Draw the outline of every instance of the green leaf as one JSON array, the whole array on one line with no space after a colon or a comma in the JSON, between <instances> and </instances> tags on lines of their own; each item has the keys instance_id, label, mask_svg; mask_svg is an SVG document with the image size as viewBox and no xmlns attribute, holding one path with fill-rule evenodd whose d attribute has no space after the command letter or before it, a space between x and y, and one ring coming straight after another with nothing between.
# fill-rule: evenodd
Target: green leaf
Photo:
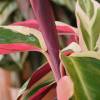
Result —
<instances>
[{"instance_id":1,"label":"green leaf","mask_svg":"<svg viewBox=\"0 0 100 100\"><path fill-rule=\"evenodd\" d=\"M46 87L44 86L48 86L48 87L52 85L53 84L52 80L51 82L49 81L45 81L47 82L44 82L40 84L30 91L24 98L24 100L28 100L30 96L31 97L32 96L42 88ZM43 94L44 94L44 93L43 92ZM38 97L37 96L37 98L38 98Z\"/></svg>"},{"instance_id":2,"label":"green leaf","mask_svg":"<svg viewBox=\"0 0 100 100\"><path fill-rule=\"evenodd\" d=\"M97 10L95 17L95 20L93 24L92 25L92 29L93 33L100 33L100 26L99 28L100 24L100 6Z\"/></svg>"},{"instance_id":3,"label":"green leaf","mask_svg":"<svg viewBox=\"0 0 100 100\"><path fill-rule=\"evenodd\" d=\"M97 9L95 13L96 13L92 20L91 24L89 25L91 25L92 35L94 36L93 40L93 41L97 42L98 38L100 35L100 26L99 28L100 24L100 4L98 8L97 6ZM96 35L94 35L94 34L95 34Z\"/></svg>"},{"instance_id":4,"label":"green leaf","mask_svg":"<svg viewBox=\"0 0 100 100\"><path fill-rule=\"evenodd\" d=\"M78 2L84 12L91 18L93 16L94 12L94 7L92 1L93 0L78 0Z\"/></svg>"},{"instance_id":5,"label":"green leaf","mask_svg":"<svg viewBox=\"0 0 100 100\"><path fill-rule=\"evenodd\" d=\"M98 2L91 0L78 0L76 7L76 14L78 23L78 27L80 31L80 32L82 35L82 37L84 41L83 43L85 43L85 46L86 44L88 50L90 50L95 51L98 38L99 38L100 32L99 26L100 24L100 19L99 21L100 15L100 4Z\"/></svg>"},{"instance_id":6,"label":"green leaf","mask_svg":"<svg viewBox=\"0 0 100 100\"><path fill-rule=\"evenodd\" d=\"M39 33L39 31L35 29L22 26L17 26L13 25L15 26L0 26L0 44L4 44L19 43L24 43L34 45L37 47L42 48L45 52L47 50L43 37L41 33L40 31Z\"/></svg>"},{"instance_id":7,"label":"green leaf","mask_svg":"<svg viewBox=\"0 0 100 100\"><path fill-rule=\"evenodd\" d=\"M34 29L21 26L0 26L0 54L6 54L18 52L31 51L38 51L42 52L43 49L45 52L46 48L44 47L46 47L41 33L38 31ZM2 60L1 64L0 62L1 67L7 69L12 70L16 70L18 71L22 69L22 65L19 58L17 60L16 58L18 57L14 57L16 56L11 54L11 56L15 62L15 63L11 61L13 60ZM8 63L5 62L8 61Z\"/></svg>"},{"instance_id":8,"label":"green leaf","mask_svg":"<svg viewBox=\"0 0 100 100\"><path fill-rule=\"evenodd\" d=\"M92 47L91 45L93 44L90 42L91 39L89 35L89 33L84 26L84 24L82 22L80 17L78 15L78 17L80 21L80 26L79 27L82 33L82 36L86 45L89 51Z\"/></svg>"},{"instance_id":9,"label":"green leaf","mask_svg":"<svg viewBox=\"0 0 100 100\"><path fill-rule=\"evenodd\" d=\"M38 81L34 84L33 85L30 89L28 89L27 95L23 98L26 100L31 96L38 92L38 90L46 86L48 86L48 87L52 85L54 82L54 78L52 72L51 71L48 73Z\"/></svg>"},{"instance_id":10,"label":"green leaf","mask_svg":"<svg viewBox=\"0 0 100 100\"><path fill-rule=\"evenodd\" d=\"M24 43L35 44L39 46L39 42L36 37L31 34L31 33L28 35L24 35L18 32L13 31L9 29L3 28L0 27L0 43L3 44L16 43Z\"/></svg>"},{"instance_id":11,"label":"green leaf","mask_svg":"<svg viewBox=\"0 0 100 100\"><path fill-rule=\"evenodd\" d=\"M77 54L79 55L75 54L74 56L66 56L62 54L61 57L63 63L65 68L66 72L69 72L69 76L70 75L72 80L74 83L74 95L72 99L73 100L100 100L100 59L97 55L99 54L100 55L99 53L93 52L87 52L89 53ZM93 57L94 56L96 57Z\"/></svg>"}]
</instances>

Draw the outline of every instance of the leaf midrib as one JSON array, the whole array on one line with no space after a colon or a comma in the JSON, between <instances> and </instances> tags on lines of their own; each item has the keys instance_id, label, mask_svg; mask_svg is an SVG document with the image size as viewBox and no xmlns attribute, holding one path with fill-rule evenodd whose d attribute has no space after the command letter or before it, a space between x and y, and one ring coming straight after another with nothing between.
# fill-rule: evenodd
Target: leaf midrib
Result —
<instances>
[{"instance_id":1,"label":"leaf midrib","mask_svg":"<svg viewBox=\"0 0 100 100\"><path fill-rule=\"evenodd\" d=\"M69 59L71 60L74 66L74 68L77 74L77 76L79 79L82 86L83 87L84 94L86 95L87 98L87 100L92 100L92 98L90 97L90 95L89 95L89 91L87 90L86 86L85 86L83 78L81 76L83 75L80 73L80 70L77 67L79 65L78 63L76 64L76 62L74 62L74 60L72 58ZM76 65L78 65L76 66Z\"/></svg>"}]
</instances>

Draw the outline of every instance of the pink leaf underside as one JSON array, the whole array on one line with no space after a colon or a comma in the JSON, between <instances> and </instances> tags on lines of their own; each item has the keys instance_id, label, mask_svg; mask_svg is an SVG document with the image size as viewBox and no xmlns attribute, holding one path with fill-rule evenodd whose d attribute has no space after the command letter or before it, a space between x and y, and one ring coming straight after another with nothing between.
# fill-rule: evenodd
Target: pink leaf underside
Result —
<instances>
[{"instance_id":1,"label":"pink leaf underside","mask_svg":"<svg viewBox=\"0 0 100 100\"><path fill-rule=\"evenodd\" d=\"M14 52L12 53L16 52L20 52L31 51L36 51L40 52L41 50L41 49L33 45L21 43L14 43L16 44L12 43L14 44L0 44L0 54L8 54Z\"/></svg>"},{"instance_id":2,"label":"pink leaf underside","mask_svg":"<svg viewBox=\"0 0 100 100\"><path fill-rule=\"evenodd\" d=\"M65 24L67 25L57 25L57 28L56 26L58 33L58 35L71 35L75 37L76 37L76 40L78 38L77 33L74 29L74 28L69 25ZM28 21L18 22L17 22L11 25L15 25L16 27L16 25L21 26L25 26L30 28L34 28L38 30L39 30L39 26L36 20L26 20Z\"/></svg>"},{"instance_id":3,"label":"pink leaf underside","mask_svg":"<svg viewBox=\"0 0 100 100\"><path fill-rule=\"evenodd\" d=\"M27 88L31 88L32 84L33 85L40 79L44 76L51 71L51 69L49 63L45 63L47 64L44 64L38 69L34 72L33 73L29 82ZM37 78L37 76L38 76L38 77Z\"/></svg>"},{"instance_id":4,"label":"pink leaf underside","mask_svg":"<svg viewBox=\"0 0 100 100\"><path fill-rule=\"evenodd\" d=\"M0 44L0 54L6 54L14 52L18 52L21 51L19 52L30 51L40 51L41 49L35 46L27 44L21 43L15 43L11 44ZM68 25L64 26L59 25L58 27L57 25L57 29L59 33L59 35L68 35L72 36L71 39L72 37L71 41L78 41L78 37L76 32L74 31L72 27ZM29 21L18 22L11 25L25 26L30 28L34 28L39 30L38 23L34 20L27 20Z\"/></svg>"},{"instance_id":5,"label":"pink leaf underside","mask_svg":"<svg viewBox=\"0 0 100 100\"><path fill-rule=\"evenodd\" d=\"M64 35L68 36L68 39L65 44L67 45L71 43L71 42L75 42L79 43L79 37L78 37L76 29L71 26L66 24L67 25L57 25L57 28L56 26L58 33L58 35ZM14 25L23 26L31 28L36 28L34 29L40 30L39 27L39 26L36 20L26 20L28 21L18 22L11 25Z\"/></svg>"},{"instance_id":6,"label":"pink leaf underside","mask_svg":"<svg viewBox=\"0 0 100 100\"><path fill-rule=\"evenodd\" d=\"M73 94L73 84L69 76L65 76L63 77L58 81L57 86L57 96L58 100L69 100L69 99ZM66 84L67 84L67 85L66 86Z\"/></svg>"}]
</instances>

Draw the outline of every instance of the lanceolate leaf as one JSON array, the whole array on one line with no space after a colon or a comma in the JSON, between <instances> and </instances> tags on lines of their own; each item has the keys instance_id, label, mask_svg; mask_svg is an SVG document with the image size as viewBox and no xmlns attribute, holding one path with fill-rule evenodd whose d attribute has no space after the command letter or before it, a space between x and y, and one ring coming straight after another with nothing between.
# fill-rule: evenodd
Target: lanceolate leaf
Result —
<instances>
[{"instance_id":1,"label":"lanceolate leaf","mask_svg":"<svg viewBox=\"0 0 100 100\"><path fill-rule=\"evenodd\" d=\"M69 25L62 22L57 21L55 22L58 34L59 35L72 35L78 37L77 30L77 29ZM27 21L18 22L11 24L14 26L24 26L29 28L33 28L39 30L40 32L39 26L36 20L25 20Z\"/></svg>"},{"instance_id":2,"label":"lanceolate leaf","mask_svg":"<svg viewBox=\"0 0 100 100\"><path fill-rule=\"evenodd\" d=\"M91 18L93 16L94 12L94 6L92 2L94 0L78 0L79 3L81 7L87 15Z\"/></svg>"},{"instance_id":3,"label":"lanceolate leaf","mask_svg":"<svg viewBox=\"0 0 100 100\"><path fill-rule=\"evenodd\" d=\"M38 31L34 29L29 28L21 26L4 26L0 27L0 54L7 54L12 52L23 51L21 52L26 51L38 51L42 49L45 51L46 51L46 47L41 33Z\"/></svg>"},{"instance_id":4,"label":"lanceolate leaf","mask_svg":"<svg viewBox=\"0 0 100 100\"><path fill-rule=\"evenodd\" d=\"M80 22L80 26L79 26L82 33L82 36L80 36L80 40L81 42L83 37L84 40L83 43L84 41L88 49L91 49L91 45L89 44L91 44L90 40L91 40L88 32L81 21ZM79 16L79 20L82 20L80 18ZM82 45L83 45L83 44L82 43Z\"/></svg>"},{"instance_id":5,"label":"lanceolate leaf","mask_svg":"<svg viewBox=\"0 0 100 100\"><path fill-rule=\"evenodd\" d=\"M0 28L0 54L6 54L18 52L33 51L34 51L42 52L43 51L41 50L46 51L46 47L44 41L43 43L43 38L40 32L36 30L30 28L19 26L3 26L1 27ZM18 63L17 67L13 65L16 64L11 62L7 64L5 62L5 64L3 67L4 62L1 63L2 66L0 67L12 70L16 69L18 70L22 68L22 66L19 61L16 61L17 65ZM8 66L9 65L11 66Z\"/></svg>"},{"instance_id":6,"label":"lanceolate leaf","mask_svg":"<svg viewBox=\"0 0 100 100\"><path fill-rule=\"evenodd\" d=\"M54 86L55 81L54 80L53 73L52 75L51 69L48 63L47 63L43 65L39 68L39 69L34 72L32 76L28 81L26 84L27 85L22 86L24 87L22 88L20 93L18 97L21 98L22 98L26 100L30 98L35 98L31 100L39 100L45 96L49 91L52 87L53 86Z\"/></svg>"},{"instance_id":7,"label":"lanceolate leaf","mask_svg":"<svg viewBox=\"0 0 100 100\"><path fill-rule=\"evenodd\" d=\"M58 32L59 37L63 36L66 37L66 36L70 38L67 39L67 41L66 45L72 43L70 42L75 42L79 43L79 39L77 29L69 25L62 22L56 21L55 24L56 24L56 28ZM28 21L19 22L11 24L14 26L14 25L17 26L15 25L19 26L23 26L36 29L40 31L39 26L36 20L26 20Z\"/></svg>"},{"instance_id":8,"label":"lanceolate leaf","mask_svg":"<svg viewBox=\"0 0 100 100\"><path fill-rule=\"evenodd\" d=\"M100 34L99 23L100 25L99 17L100 19L100 4L93 0L85 0L87 1L82 0L78 0L76 7L76 13L78 25L78 27L80 31L81 34L82 32L82 36L84 37L82 37L86 45L88 50L95 50L96 48L96 44Z\"/></svg>"},{"instance_id":9,"label":"lanceolate leaf","mask_svg":"<svg viewBox=\"0 0 100 100\"><path fill-rule=\"evenodd\" d=\"M31 51L40 51L42 50L32 45L21 43L14 43L12 44L0 44L0 54L8 54L14 52L12 53L17 52Z\"/></svg>"},{"instance_id":10,"label":"lanceolate leaf","mask_svg":"<svg viewBox=\"0 0 100 100\"><path fill-rule=\"evenodd\" d=\"M100 27L99 29L100 23L100 19L99 21L100 15L100 5L98 6L97 7L97 11L94 13L96 13L93 20L95 22L91 23L93 33L100 33Z\"/></svg>"},{"instance_id":11,"label":"lanceolate leaf","mask_svg":"<svg viewBox=\"0 0 100 100\"><path fill-rule=\"evenodd\" d=\"M86 56L88 55L84 53L82 57L82 54L81 56L77 56L77 54L73 56L65 56L63 53L61 56L62 61L65 67L65 70L69 72L69 76L70 75L75 87L74 88L74 95L72 100L99 100L100 98L100 59L96 57L93 57L94 54L97 54L95 53L89 53L89 56Z\"/></svg>"},{"instance_id":12,"label":"lanceolate leaf","mask_svg":"<svg viewBox=\"0 0 100 100\"><path fill-rule=\"evenodd\" d=\"M96 3L95 4L96 8L94 9L96 9L95 14L93 17L93 18L90 24L91 26L92 34L94 38L93 37L93 41L96 41L97 43L98 38L100 35L100 26L99 28L100 24L100 4ZM94 36L94 34L95 34L95 35Z\"/></svg>"},{"instance_id":13,"label":"lanceolate leaf","mask_svg":"<svg viewBox=\"0 0 100 100\"><path fill-rule=\"evenodd\" d=\"M47 81L49 82L44 82L40 84L28 93L23 99L26 100L30 99L31 100L39 100L43 99L44 96L48 93L51 88L52 90L52 87L56 84L51 83L53 82ZM55 97L54 96L54 98L55 98Z\"/></svg>"},{"instance_id":14,"label":"lanceolate leaf","mask_svg":"<svg viewBox=\"0 0 100 100\"><path fill-rule=\"evenodd\" d=\"M37 38L30 33L26 35L23 35L23 34L9 29L0 27L0 43L3 44L16 43L24 43L22 42L29 44L27 43L32 44L36 44L38 47L39 45Z\"/></svg>"}]
</instances>

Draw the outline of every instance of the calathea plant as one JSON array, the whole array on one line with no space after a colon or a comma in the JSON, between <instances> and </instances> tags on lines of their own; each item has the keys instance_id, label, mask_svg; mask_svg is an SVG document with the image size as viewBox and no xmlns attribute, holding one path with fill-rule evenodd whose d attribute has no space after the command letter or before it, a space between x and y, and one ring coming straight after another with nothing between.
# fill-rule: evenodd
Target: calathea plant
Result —
<instances>
[{"instance_id":1,"label":"calathea plant","mask_svg":"<svg viewBox=\"0 0 100 100\"><path fill-rule=\"evenodd\" d=\"M46 57L47 61L38 69L34 72L33 73L29 80L24 84L20 91L18 96L18 100L56 100L54 99L61 100L99 100L100 98L100 58L99 45L100 39L99 41L100 31L100 4L97 2L93 0L77 0L76 9L75 14L76 12L77 24L78 28L75 28L69 25L65 24L61 22L55 22L54 19L50 5L49 1L47 0L30 0L33 10L37 20L29 20L21 22L18 22L11 25L5 26L0 26L0 53L3 54L8 54L14 52L18 52L31 51L40 52ZM71 43L61 50L58 37L62 36L60 35L74 37L70 39L73 39Z\"/></svg>"}]
</instances>

